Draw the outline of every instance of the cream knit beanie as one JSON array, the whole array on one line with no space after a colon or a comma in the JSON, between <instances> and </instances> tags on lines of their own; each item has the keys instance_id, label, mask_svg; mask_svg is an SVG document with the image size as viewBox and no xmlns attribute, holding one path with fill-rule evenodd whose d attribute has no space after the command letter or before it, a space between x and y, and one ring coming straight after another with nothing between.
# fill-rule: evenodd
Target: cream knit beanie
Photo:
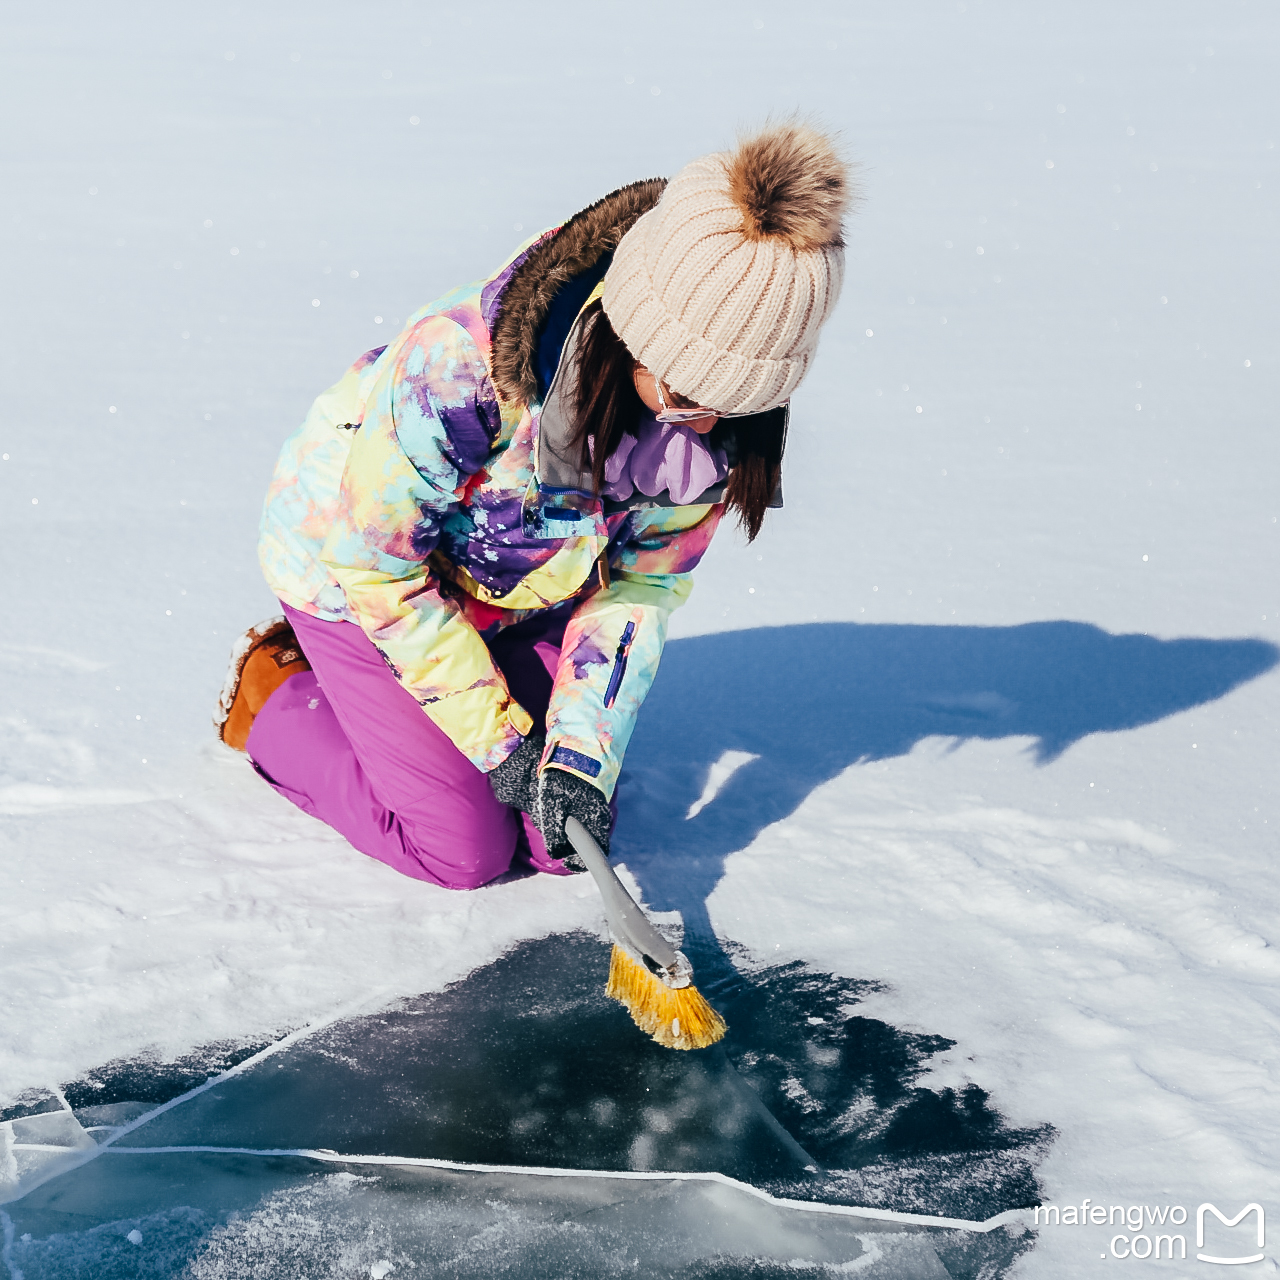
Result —
<instances>
[{"instance_id":1,"label":"cream knit beanie","mask_svg":"<svg viewBox=\"0 0 1280 1280\"><path fill-rule=\"evenodd\" d=\"M700 405L727 413L758 412L784 403L804 376L817 344L819 330L836 303L843 276L842 218L850 199L848 170L829 139L807 126L792 122L772 127L740 144L734 152L710 154L689 164L670 182L655 207L640 218L620 242L604 280L603 310L633 356L677 393Z\"/></svg>"}]
</instances>

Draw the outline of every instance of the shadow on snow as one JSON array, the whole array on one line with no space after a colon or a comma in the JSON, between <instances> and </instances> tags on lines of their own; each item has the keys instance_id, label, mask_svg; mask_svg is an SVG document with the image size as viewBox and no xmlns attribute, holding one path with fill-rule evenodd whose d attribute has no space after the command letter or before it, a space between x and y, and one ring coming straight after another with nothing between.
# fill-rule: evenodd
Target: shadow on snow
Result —
<instances>
[{"instance_id":1,"label":"shadow on snow","mask_svg":"<svg viewBox=\"0 0 1280 1280\"><path fill-rule=\"evenodd\" d=\"M980 739L1028 737L1036 762L1046 766L1086 735L1137 728L1221 697L1276 666L1280 651L1262 639L1158 639L1144 635L1112 635L1091 624L1054 620L1005 628L831 623L762 628L671 641L629 748L619 803L625 820L616 851L638 878L647 901L655 910L680 910L694 950L700 947L729 975L714 943L705 904L721 878L726 856L749 845L763 828L792 814L812 790L854 764L904 755L925 738ZM688 819L715 762L729 751L758 757L739 768L707 807Z\"/></svg>"}]
</instances>

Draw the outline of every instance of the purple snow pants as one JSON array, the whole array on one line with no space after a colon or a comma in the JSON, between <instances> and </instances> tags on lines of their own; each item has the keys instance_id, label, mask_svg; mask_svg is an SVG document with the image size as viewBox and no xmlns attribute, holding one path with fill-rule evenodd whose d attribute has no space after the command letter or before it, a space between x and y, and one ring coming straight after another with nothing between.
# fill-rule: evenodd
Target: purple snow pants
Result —
<instances>
[{"instance_id":1,"label":"purple snow pants","mask_svg":"<svg viewBox=\"0 0 1280 1280\"><path fill-rule=\"evenodd\" d=\"M254 722L246 747L256 769L281 795L341 833L356 849L409 876L454 889L473 889L504 873L514 863L564 875L563 864L548 857L540 834L528 818L494 798L487 778L461 753L398 682L363 630L353 623L323 621L286 606L284 610L313 669L293 676L272 694ZM503 631L489 647L515 698L539 723L544 722L566 619L535 618Z\"/></svg>"}]
</instances>

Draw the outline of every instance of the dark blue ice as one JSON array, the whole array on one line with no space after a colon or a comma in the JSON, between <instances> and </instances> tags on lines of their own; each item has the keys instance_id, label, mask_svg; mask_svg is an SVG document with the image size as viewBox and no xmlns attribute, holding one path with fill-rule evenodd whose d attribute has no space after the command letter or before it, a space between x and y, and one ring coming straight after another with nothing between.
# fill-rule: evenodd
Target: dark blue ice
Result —
<instances>
[{"instance_id":1,"label":"dark blue ice","mask_svg":"<svg viewBox=\"0 0 1280 1280\"><path fill-rule=\"evenodd\" d=\"M58 1174L7 1207L5 1258L15 1278L395 1276L800 1276L859 1259L867 1276L999 1276L1032 1241L1015 1225L982 1232L881 1220L846 1212L855 1206L979 1221L1038 1199L1034 1168L1052 1134L1008 1128L983 1091L928 1090L915 1083L931 1055L953 1044L943 1037L907 1034L856 1012L865 984L789 965L735 970L712 987L732 1026L723 1047L681 1054L653 1046L602 993L609 949L593 936L572 934L527 942L449 989L336 1023L276 1048L221 1046L178 1063L114 1063L62 1088L74 1118L51 1096L30 1099L14 1130L67 1125L84 1135L80 1166ZM751 1195L750 1187L815 1206L811 1212ZM686 1175L724 1174L738 1183Z\"/></svg>"}]
</instances>

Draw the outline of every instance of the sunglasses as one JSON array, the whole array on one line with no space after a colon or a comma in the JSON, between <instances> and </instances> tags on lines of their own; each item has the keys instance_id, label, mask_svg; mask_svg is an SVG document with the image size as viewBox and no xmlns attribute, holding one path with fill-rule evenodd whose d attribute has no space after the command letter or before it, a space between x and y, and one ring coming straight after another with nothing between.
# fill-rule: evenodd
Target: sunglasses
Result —
<instances>
[{"instance_id":1,"label":"sunglasses","mask_svg":"<svg viewBox=\"0 0 1280 1280\"><path fill-rule=\"evenodd\" d=\"M707 418L724 419L742 418L754 416L750 413L725 413L702 407L685 408L669 406L664 394L662 381L650 371L646 371L653 378L660 407L659 411L655 416L659 423L680 424Z\"/></svg>"}]
</instances>

